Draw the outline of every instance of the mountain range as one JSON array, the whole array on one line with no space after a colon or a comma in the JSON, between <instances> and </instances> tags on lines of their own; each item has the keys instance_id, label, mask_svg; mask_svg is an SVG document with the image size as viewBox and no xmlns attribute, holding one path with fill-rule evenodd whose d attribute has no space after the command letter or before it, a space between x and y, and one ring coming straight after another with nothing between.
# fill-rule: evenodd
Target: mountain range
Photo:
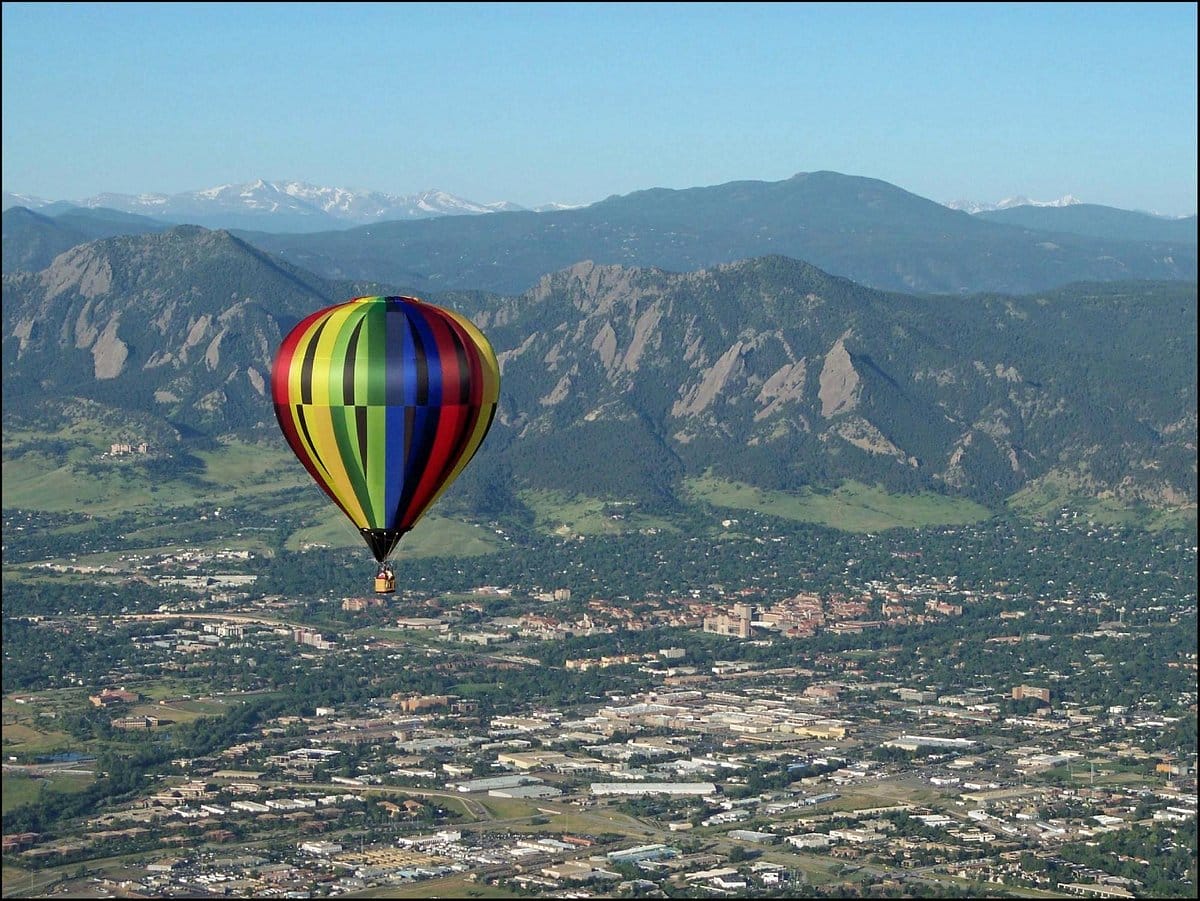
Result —
<instances>
[{"instance_id":1,"label":"mountain range","mask_svg":"<svg viewBox=\"0 0 1200 901\"><path fill-rule=\"evenodd\" d=\"M582 261L685 272L763 255L787 255L873 288L916 293L1029 292L1057 287L1075 281L1117 281L1131 279L1194 279L1196 274L1196 219L1164 220L1144 214L1085 204L1056 207L1020 207L968 215L874 179L818 171L778 182L742 182L683 190L651 189L575 209L541 213L516 211L435 217L308 233L234 230L245 241L325 278L379 281L418 294L451 290L483 290L512 295L529 289L542 275ZM4 212L4 270L37 271L81 240L111 235L117 227L129 234L162 230L164 220L108 210L73 208L36 211L15 207Z\"/></svg>"},{"instance_id":2,"label":"mountain range","mask_svg":"<svg viewBox=\"0 0 1200 901\"><path fill-rule=\"evenodd\" d=\"M869 287L913 293L1032 292L1079 281L1113 281L1135 279L1196 279L1196 218L1174 225L1183 236L1176 240L1116 239L1081 233L1075 220L1051 231L994 221L956 211L879 180L818 171L777 182L744 181L684 190L654 189L611 198L579 209L543 214L513 213L383 223L341 231L303 234L236 232L252 244L324 277L366 279L398 285L413 293L474 289L510 294L526 291L543 275L586 259L598 263L686 272L764 255L786 255ZM1111 211L1134 232L1151 216L1123 211ZM1074 207L1043 210L1048 214L1070 214Z\"/></svg>"},{"instance_id":3,"label":"mountain range","mask_svg":"<svg viewBox=\"0 0 1200 901\"><path fill-rule=\"evenodd\" d=\"M484 291L437 292L426 297L470 316L492 340L504 373L497 424L461 489L482 509L514 508L523 487L637 500L667 508L679 502L684 480L709 474L766 488L823 490L850 478L904 492L932 490L996 505L1020 490L1051 481L1129 504L1194 505L1196 501L1196 283L1192 280L1081 283L1024 296L991 292L935 297L872 289L785 255L769 255L674 272L658 267L581 261L541 274L527 290L508 295ZM270 363L283 335L305 314L356 295L396 292L396 284L324 278L228 232L185 226L159 232L105 237L69 248L43 270L5 273L3 284L3 410L6 423L40 423L59 431L85 408L172 447L237 433L277 442L268 393ZM459 221L526 219L534 214L498 214Z\"/></svg>"},{"instance_id":4,"label":"mountain range","mask_svg":"<svg viewBox=\"0 0 1200 901\"><path fill-rule=\"evenodd\" d=\"M529 209L509 201L480 203L434 189L407 195L339 187L322 187L299 181L256 181L173 194L153 193L131 194L103 193L78 201L49 201L29 195L3 192L3 210L21 207L52 216L74 209L105 209L150 217L171 224L197 224L212 228L244 228L286 232L320 231L394 220L420 219L446 215L472 215ZM1070 194L1051 201L1036 201L1019 194L994 203L963 200L945 202L947 208L974 214L1027 207L1035 209L1068 207L1084 203ZM531 209L536 213L580 208L588 204L547 203ZM1143 213L1139 215L1168 222L1189 217L1166 217Z\"/></svg>"},{"instance_id":5,"label":"mountain range","mask_svg":"<svg viewBox=\"0 0 1200 901\"><path fill-rule=\"evenodd\" d=\"M104 193L79 201L45 201L39 198L4 192L3 209L21 207L53 216L72 209L103 209L144 216L170 224L196 224L214 228L259 228L287 232L321 231L391 220L409 220L451 215L477 215L495 212L523 211L527 208L510 202L478 203L436 189L409 195L395 195L382 192L317 186L297 181L268 181L261 179L249 183L225 185L175 194L147 193L137 195ZM562 204L548 204L534 210L541 211L571 208Z\"/></svg>"}]
</instances>

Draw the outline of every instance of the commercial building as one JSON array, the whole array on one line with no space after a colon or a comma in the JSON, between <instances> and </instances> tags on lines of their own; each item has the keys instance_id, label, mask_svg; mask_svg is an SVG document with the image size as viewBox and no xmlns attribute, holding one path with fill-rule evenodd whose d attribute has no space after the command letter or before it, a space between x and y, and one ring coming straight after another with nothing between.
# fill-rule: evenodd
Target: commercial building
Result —
<instances>
[{"instance_id":1,"label":"commercial building","mask_svg":"<svg viewBox=\"0 0 1200 901\"><path fill-rule=\"evenodd\" d=\"M1031 698L1036 699L1048 704L1050 703L1050 688L1023 685L1019 685L1012 688L1012 698L1015 700L1021 700Z\"/></svg>"},{"instance_id":2,"label":"commercial building","mask_svg":"<svg viewBox=\"0 0 1200 901\"><path fill-rule=\"evenodd\" d=\"M705 796L715 794L718 789L714 783L592 783L590 787L592 795L615 795L632 796L652 794L685 795Z\"/></svg>"},{"instance_id":3,"label":"commercial building","mask_svg":"<svg viewBox=\"0 0 1200 901\"><path fill-rule=\"evenodd\" d=\"M968 739L913 735L901 734L898 738L884 743L884 747L893 747L911 751L916 751L922 748L942 748L948 750L968 750L976 746L977 742Z\"/></svg>"},{"instance_id":4,"label":"commercial building","mask_svg":"<svg viewBox=\"0 0 1200 901\"><path fill-rule=\"evenodd\" d=\"M775 844L779 842L780 837L773 833L768 833L751 830L732 830L727 834L729 838L759 844Z\"/></svg>"},{"instance_id":5,"label":"commercial building","mask_svg":"<svg viewBox=\"0 0 1200 901\"><path fill-rule=\"evenodd\" d=\"M471 792L513 789L522 786L543 783L540 778L527 775L509 775L505 776L482 778L460 782L449 786L460 792L466 793Z\"/></svg>"},{"instance_id":6,"label":"commercial building","mask_svg":"<svg viewBox=\"0 0 1200 901\"><path fill-rule=\"evenodd\" d=\"M610 852L606 856L608 860L614 863L636 863L644 861L658 860L675 856L679 853L673 848L660 844L653 844Z\"/></svg>"}]
</instances>

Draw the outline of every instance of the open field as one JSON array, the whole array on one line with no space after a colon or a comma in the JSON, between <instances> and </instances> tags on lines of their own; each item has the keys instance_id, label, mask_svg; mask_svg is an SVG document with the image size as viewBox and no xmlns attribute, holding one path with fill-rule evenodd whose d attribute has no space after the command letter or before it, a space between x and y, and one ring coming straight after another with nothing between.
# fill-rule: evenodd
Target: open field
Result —
<instances>
[{"instance_id":1,"label":"open field","mask_svg":"<svg viewBox=\"0 0 1200 901\"><path fill-rule=\"evenodd\" d=\"M67 513L85 508L94 515L109 515L142 509L192 505L201 500L215 507L232 503L244 503L248 497L288 489L308 488L307 474L291 460L287 449L230 442L218 450L197 452L194 456L202 465L196 471L173 473L146 469L157 461L150 457L100 458L98 449L88 452L75 447L64 459L32 451L3 461L3 475L6 486L3 506Z\"/></svg>"},{"instance_id":2,"label":"open field","mask_svg":"<svg viewBox=\"0 0 1200 901\"><path fill-rule=\"evenodd\" d=\"M1023 516L1038 517L1054 516L1062 509L1077 511L1085 520L1106 525L1136 525L1151 531L1185 528L1195 530L1197 523L1197 509L1195 505L1169 510L1161 510L1149 506L1131 507L1120 503L1113 499L1088 497L1077 480L1064 473L1051 473L1013 495L1008 501L1009 508Z\"/></svg>"},{"instance_id":3,"label":"open field","mask_svg":"<svg viewBox=\"0 0 1200 901\"><path fill-rule=\"evenodd\" d=\"M67 709L72 709L86 702L88 692L80 688L57 688L33 692L25 691L12 692L4 696L2 709L7 721L9 716L15 716L18 720L29 719L40 713L60 712Z\"/></svg>"},{"instance_id":4,"label":"open field","mask_svg":"<svg viewBox=\"0 0 1200 901\"><path fill-rule=\"evenodd\" d=\"M281 440L226 441L216 448L192 451L179 460L134 456L114 458L100 456L120 434L96 421L48 434L14 429L5 439L3 508L109 517L137 514L138 524L124 524L121 542L127 548L161 552L186 541L189 546L212 549L228 544L235 532L238 546L266 556L282 545L293 551L313 546L358 549L365 547L355 528L310 479ZM902 496L856 482L846 482L834 490L773 491L708 475L686 480L680 497L730 511L753 511L856 533L972 523L988 519L992 512L976 502L929 492ZM1196 526L1196 506L1166 510L1094 498L1069 472L1048 474L1008 499L1008 509L1022 516L1046 516L1066 507L1099 524L1135 524L1151 530ZM532 512L537 530L552 535L602 536L649 529L678 529L668 516L649 514L632 502L541 490L524 490L518 497ZM489 528L435 515L424 520L401 542L398 557L461 556L487 554L503 548L506 541ZM193 536L180 524L223 507L255 513L245 524L214 529L212 522ZM82 518L56 530L68 547L71 535L95 528ZM43 448L55 442L70 448L55 452Z\"/></svg>"},{"instance_id":5,"label":"open field","mask_svg":"<svg viewBox=\"0 0 1200 901\"><path fill-rule=\"evenodd\" d=\"M503 545L502 539L484 527L429 514L421 520L412 531L403 537L392 559L402 567L404 559L434 556L465 556L492 553ZM285 546L291 550L301 550L315 546L366 550L366 546L358 531L342 512L329 503L329 509L321 511L318 524L297 529L286 539Z\"/></svg>"},{"instance_id":6,"label":"open field","mask_svg":"<svg viewBox=\"0 0 1200 901\"><path fill-rule=\"evenodd\" d=\"M3 726L3 749L6 754L50 754L68 747L74 741L68 733L52 730L39 730L21 722Z\"/></svg>"},{"instance_id":7,"label":"open field","mask_svg":"<svg viewBox=\"0 0 1200 901\"><path fill-rule=\"evenodd\" d=\"M195 684L185 681L173 679L163 679L155 681L139 683L136 687L137 692L144 697L155 701L165 699L180 698L186 695L190 695L195 688Z\"/></svg>"},{"instance_id":8,"label":"open field","mask_svg":"<svg viewBox=\"0 0 1200 901\"><path fill-rule=\"evenodd\" d=\"M400 643L415 649L425 649L428 657L440 652L450 645L440 640L434 631L423 629L397 629L371 626L358 630L347 630L344 634L355 640L367 640L374 639Z\"/></svg>"},{"instance_id":9,"label":"open field","mask_svg":"<svg viewBox=\"0 0 1200 901\"><path fill-rule=\"evenodd\" d=\"M180 701L179 702L136 705L130 709L128 715L133 716L150 716L159 718L162 722L187 723L206 716L221 716L229 711L225 704L214 702Z\"/></svg>"},{"instance_id":10,"label":"open field","mask_svg":"<svg viewBox=\"0 0 1200 901\"><path fill-rule=\"evenodd\" d=\"M48 871L36 871L10 866L4 866L0 872L1 891L3 897L43 897L45 889L64 878L59 873Z\"/></svg>"},{"instance_id":11,"label":"open field","mask_svg":"<svg viewBox=\"0 0 1200 901\"><path fill-rule=\"evenodd\" d=\"M786 519L823 525L849 532L875 532L893 528L916 528L930 526L967 524L988 519L993 514L984 507L969 500L951 498L931 493L916 495L897 495L855 482L847 482L834 491L827 493L807 491L796 493L767 490L744 484L706 476L686 481L686 488L692 498L722 508L760 512Z\"/></svg>"},{"instance_id":12,"label":"open field","mask_svg":"<svg viewBox=\"0 0 1200 901\"><path fill-rule=\"evenodd\" d=\"M43 784L56 791L69 792L81 791L94 781L94 776L66 773L58 773L41 777L34 777L22 772L5 770L2 777L2 808L4 813L20 805L37 800Z\"/></svg>"},{"instance_id":13,"label":"open field","mask_svg":"<svg viewBox=\"0 0 1200 901\"><path fill-rule=\"evenodd\" d=\"M809 884L818 885L844 881L844 877L840 875L844 863L828 856L788 851L778 848L767 848L763 854L763 860L801 871Z\"/></svg>"},{"instance_id":14,"label":"open field","mask_svg":"<svg viewBox=\"0 0 1200 901\"><path fill-rule=\"evenodd\" d=\"M545 533L563 536L576 535L606 535L651 528L662 529L674 529L669 520L639 512L636 504L578 495L570 496L559 492L543 490L520 491L520 499L534 512L536 527Z\"/></svg>"},{"instance_id":15,"label":"open field","mask_svg":"<svg viewBox=\"0 0 1200 901\"><path fill-rule=\"evenodd\" d=\"M580 811L564 808L561 814L552 817L551 821L555 831L570 832L577 831L595 834L606 833L616 833L641 842L652 842L661 831L656 828L651 828L639 820L619 811L602 807ZM550 808L556 806L542 801L543 807Z\"/></svg>"},{"instance_id":16,"label":"open field","mask_svg":"<svg viewBox=\"0 0 1200 901\"><path fill-rule=\"evenodd\" d=\"M483 796L478 798L479 802L487 808L496 819L513 819L530 817L537 814L537 804L530 801L513 798L513 799Z\"/></svg>"},{"instance_id":17,"label":"open field","mask_svg":"<svg viewBox=\"0 0 1200 901\"><path fill-rule=\"evenodd\" d=\"M133 550L149 554L168 553L183 544L202 550L218 550L235 542L238 548L269 557L280 544L293 551L316 546L367 550L357 530L317 487L283 444L229 441L216 449L193 452L194 467L176 474L152 458L100 458L107 445L94 441L55 458L35 450L3 460L4 508L71 514L85 509L91 517L115 517L136 513L137 526L124 525L118 539L125 550L79 554L70 545L70 534L91 531L95 525L84 519L57 529L65 551L76 555L81 563L99 566L117 562ZM434 515L426 517L402 540L396 559L488 554L503 546L503 539L488 528ZM263 518L253 525L242 525L235 519L218 520L216 513L222 508L261 513ZM25 434L25 440L63 437ZM202 516L210 517L207 523L196 522Z\"/></svg>"}]
</instances>

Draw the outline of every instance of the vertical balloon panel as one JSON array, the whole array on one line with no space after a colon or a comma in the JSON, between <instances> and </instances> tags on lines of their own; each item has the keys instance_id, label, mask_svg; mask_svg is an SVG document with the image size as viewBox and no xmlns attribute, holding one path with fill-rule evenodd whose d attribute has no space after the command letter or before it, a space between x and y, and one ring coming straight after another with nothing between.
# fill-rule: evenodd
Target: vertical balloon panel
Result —
<instances>
[{"instance_id":1,"label":"vertical balloon panel","mask_svg":"<svg viewBox=\"0 0 1200 901\"><path fill-rule=\"evenodd\" d=\"M493 420L499 392L499 367L489 342L469 320L449 310L408 297L362 297L316 312L299 323L283 340L272 371L273 406L284 437L309 474L358 529L379 562L385 561L396 545L463 470L481 446Z\"/></svg>"}]
</instances>

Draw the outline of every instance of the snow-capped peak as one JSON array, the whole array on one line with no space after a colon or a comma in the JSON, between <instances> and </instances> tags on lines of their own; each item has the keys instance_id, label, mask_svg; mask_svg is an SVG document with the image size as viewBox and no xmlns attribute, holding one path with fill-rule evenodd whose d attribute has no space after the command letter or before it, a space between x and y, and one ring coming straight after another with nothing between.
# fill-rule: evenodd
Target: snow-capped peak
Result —
<instances>
[{"instance_id":1,"label":"snow-capped peak","mask_svg":"<svg viewBox=\"0 0 1200 901\"><path fill-rule=\"evenodd\" d=\"M1083 202L1074 196L1068 194L1055 200L1047 201L1032 200L1022 195L1005 198L995 203L966 200L957 200L944 203L947 207L973 214L981 212L1008 209L1021 206L1048 207L1064 207L1079 204Z\"/></svg>"},{"instance_id":2,"label":"snow-capped peak","mask_svg":"<svg viewBox=\"0 0 1200 901\"><path fill-rule=\"evenodd\" d=\"M1003 199L997 203L996 209L1004 209L1020 206L1049 207L1063 207L1083 203L1072 195L1068 194L1056 200L1046 201L1033 200L1019 195L1015 197Z\"/></svg>"},{"instance_id":3,"label":"snow-capped peak","mask_svg":"<svg viewBox=\"0 0 1200 901\"><path fill-rule=\"evenodd\" d=\"M394 195L376 191L320 186L293 180L270 181L262 178L240 184L227 184L176 194L143 193L138 195L105 193L79 201L76 205L91 208L102 207L159 218L178 223L188 222L213 227L233 228L244 227L307 231L343 228L391 220L407 220L450 215L481 215L499 212L526 211L524 207L508 201L478 203L434 188L409 195ZM6 194L6 205L14 205L25 199ZM29 199L30 207L47 205L45 201ZM565 209L565 205L553 204L538 209Z\"/></svg>"}]
</instances>

